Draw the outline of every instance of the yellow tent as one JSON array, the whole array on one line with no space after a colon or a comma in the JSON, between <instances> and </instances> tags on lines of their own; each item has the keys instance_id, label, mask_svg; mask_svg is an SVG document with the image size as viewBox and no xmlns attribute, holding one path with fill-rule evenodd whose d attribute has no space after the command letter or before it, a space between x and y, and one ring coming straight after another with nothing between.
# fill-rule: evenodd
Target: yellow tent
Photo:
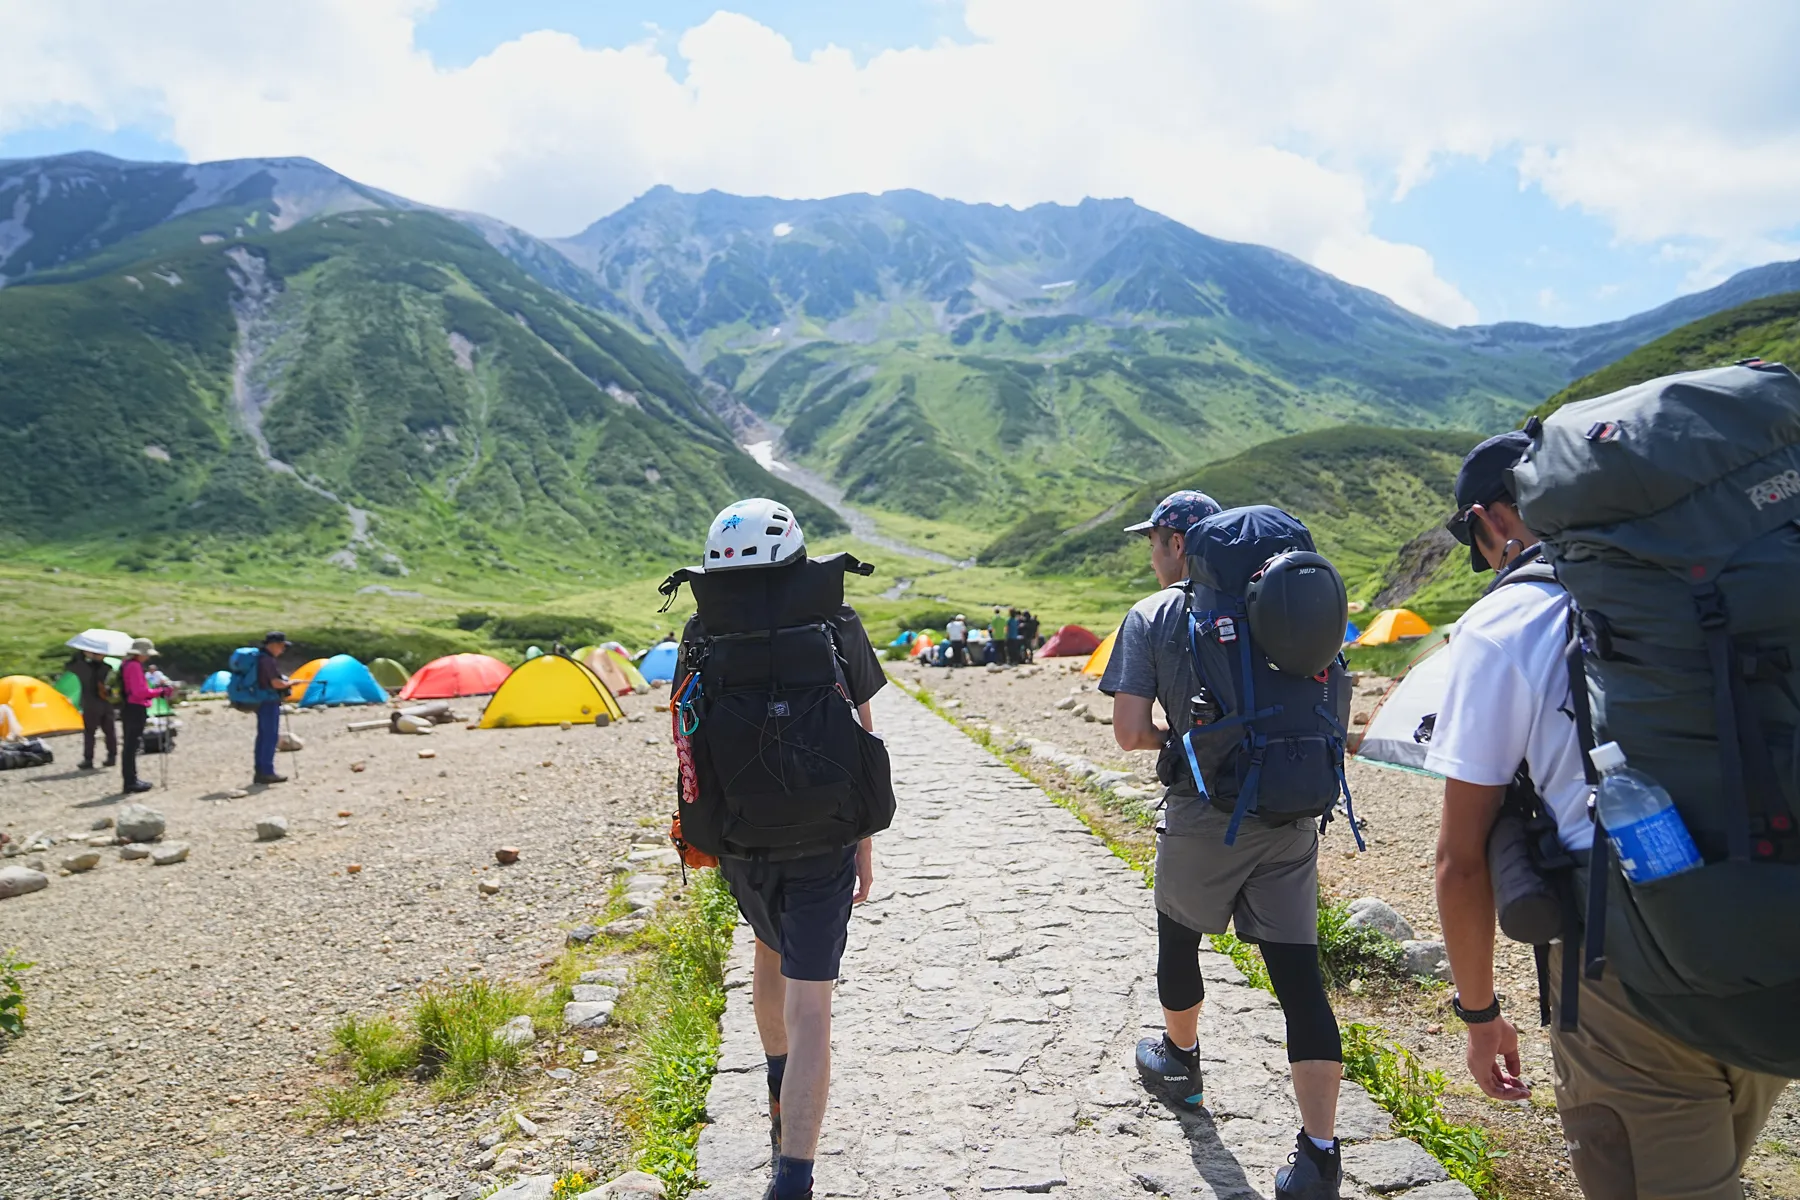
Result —
<instances>
[{"instance_id":1,"label":"yellow tent","mask_svg":"<svg viewBox=\"0 0 1800 1200\"><path fill-rule=\"evenodd\" d=\"M584 665L562 655L543 655L526 661L512 671L489 701L480 722L480 728L502 728L570 723L592 723L603 714L611 720L621 720L624 713L606 684Z\"/></svg>"},{"instance_id":2,"label":"yellow tent","mask_svg":"<svg viewBox=\"0 0 1800 1200\"><path fill-rule=\"evenodd\" d=\"M29 676L15 675L0 679L0 706L6 710L0 714L0 724L8 727L5 736L14 737L40 736L82 731L83 719L78 709L49 683Z\"/></svg>"},{"instance_id":3,"label":"yellow tent","mask_svg":"<svg viewBox=\"0 0 1800 1200\"><path fill-rule=\"evenodd\" d=\"M1099 677L1104 673L1114 647L1118 631L1115 627L1115 630L1108 634L1088 657L1083 666L1081 672L1084 676Z\"/></svg>"},{"instance_id":4,"label":"yellow tent","mask_svg":"<svg viewBox=\"0 0 1800 1200\"><path fill-rule=\"evenodd\" d=\"M328 658L321 657L309 661L292 673L289 678L293 686L287 698L296 704L303 699L307 686L320 669L328 662Z\"/></svg>"},{"instance_id":5,"label":"yellow tent","mask_svg":"<svg viewBox=\"0 0 1800 1200\"><path fill-rule=\"evenodd\" d=\"M1355 644L1359 646L1383 645L1406 639L1425 636L1432 632L1432 627L1415 613L1407 609L1387 609L1378 614Z\"/></svg>"}]
</instances>

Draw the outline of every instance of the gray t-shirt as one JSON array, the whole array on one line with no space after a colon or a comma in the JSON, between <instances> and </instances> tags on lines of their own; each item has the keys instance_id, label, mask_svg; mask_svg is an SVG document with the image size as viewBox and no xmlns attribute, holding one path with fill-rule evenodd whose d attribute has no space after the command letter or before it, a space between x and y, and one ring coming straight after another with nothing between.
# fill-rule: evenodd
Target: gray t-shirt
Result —
<instances>
[{"instance_id":1,"label":"gray t-shirt","mask_svg":"<svg viewBox=\"0 0 1800 1200\"><path fill-rule=\"evenodd\" d=\"M1123 621L1098 689L1107 695L1126 694L1156 700L1170 728L1185 729L1190 718L1190 700L1200 686L1188 637L1189 594L1187 584L1168 587L1136 603ZM1168 833L1179 834L1193 832L1199 815L1211 810L1186 774L1165 796L1164 822Z\"/></svg>"}]
</instances>

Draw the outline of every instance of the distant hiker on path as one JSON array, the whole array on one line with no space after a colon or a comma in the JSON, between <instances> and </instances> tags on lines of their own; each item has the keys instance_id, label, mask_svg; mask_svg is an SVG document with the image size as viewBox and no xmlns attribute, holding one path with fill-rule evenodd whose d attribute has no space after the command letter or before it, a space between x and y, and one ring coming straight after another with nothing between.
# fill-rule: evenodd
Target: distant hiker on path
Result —
<instances>
[{"instance_id":1,"label":"distant hiker on path","mask_svg":"<svg viewBox=\"0 0 1800 1200\"><path fill-rule=\"evenodd\" d=\"M860 618L843 599L843 576L872 570L846 554L808 559L800 526L786 505L752 498L723 509L710 526L702 569L677 571L662 587L671 599L683 581L692 586L698 610L683 632L673 704L685 745L677 747L683 782L676 837L688 847L712 856L756 937L752 994L756 1021L767 1063L774 1173L767 1200L811 1198L813 1167L830 1084L832 998L853 905L866 901L873 881L872 834L888 827L895 808L886 748L872 733L871 699L887 681Z\"/></svg>"},{"instance_id":2,"label":"distant hiker on path","mask_svg":"<svg viewBox=\"0 0 1800 1200\"><path fill-rule=\"evenodd\" d=\"M1007 617L999 606L995 606L988 628L990 643L990 661L1004 665L1006 661L1007 633Z\"/></svg>"},{"instance_id":3,"label":"distant hiker on path","mask_svg":"<svg viewBox=\"0 0 1800 1200\"><path fill-rule=\"evenodd\" d=\"M1023 661L1028 663L1035 661L1035 652L1038 647L1040 623L1035 614L1027 610L1021 613L1021 633L1023 649Z\"/></svg>"},{"instance_id":4,"label":"distant hiker on path","mask_svg":"<svg viewBox=\"0 0 1800 1200\"><path fill-rule=\"evenodd\" d=\"M1024 647L1020 614L1018 609L1009 609L1006 624L1006 665L1021 665L1024 659Z\"/></svg>"},{"instance_id":5,"label":"distant hiker on path","mask_svg":"<svg viewBox=\"0 0 1800 1200\"><path fill-rule=\"evenodd\" d=\"M1231 846L1224 841L1232 818L1202 797L1184 762L1169 783L1159 821L1154 891L1158 925L1157 981L1166 1034L1137 1044L1137 1065L1146 1085L1177 1107L1194 1111L1204 1104L1197 1027L1205 988L1198 966L1201 937L1234 926L1237 936L1259 946L1287 1025L1290 1068L1303 1123L1290 1165L1277 1173L1276 1200L1338 1200L1341 1171L1335 1124L1342 1055L1338 1025L1324 988L1317 949L1318 833L1313 819L1272 826L1254 818L1244 821ZM1222 509L1208 495L1192 490L1172 493L1157 505L1148 519L1125 529L1149 539L1152 566L1162 590L1139 602L1124 619L1098 689L1114 698L1113 727L1120 748L1178 754L1178 730L1194 724L1193 709L1205 699L1189 643L1189 609L1210 610L1211 596L1190 596L1184 533ZM1159 703L1175 732L1154 722L1152 703Z\"/></svg>"},{"instance_id":6,"label":"distant hiker on path","mask_svg":"<svg viewBox=\"0 0 1800 1200\"><path fill-rule=\"evenodd\" d=\"M1455 484L1456 512L1446 527L1469 551L1471 569L1496 579L1461 619L1449 647L1449 676L1423 767L1445 777L1436 868L1440 920L1457 988L1452 1007L1467 1026L1467 1068L1486 1096L1514 1102L1533 1095L1521 1074L1518 1036L1494 988L1496 893L1488 846L1503 809L1518 819L1546 818L1567 863L1545 865L1520 842L1537 889L1563 887L1558 928L1540 934L1548 956L1538 958L1555 1067L1555 1100L1575 1175L1589 1200L1739 1200L1740 1172L1787 1080L1697 1048L1649 1020L1620 978L1621 965L1643 959L1633 934L1608 921L1604 970L1596 978L1584 967L1582 925L1563 926L1586 892L1596 831L1582 746L1588 680L1572 673L1568 657L1570 596L1541 556L1540 539L1522 518L1512 473L1533 446L1533 435L1520 430L1485 440L1466 456ZM1661 912L1644 906L1626 928L1634 930L1650 919L1688 922L1717 965L1702 986L1792 971L1793 907L1751 902L1741 911L1699 903ZM1744 1060L1793 1038L1792 984L1766 988L1766 1001L1733 1022L1728 1010L1712 1010L1698 1026ZM1659 456L1689 479L1710 479L1671 434L1658 453L1652 415L1631 427L1635 456L1619 468L1633 484ZM1664 703L1683 704L1679 663L1657 664L1663 648L1645 644L1631 627L1632 667ZM1557 482L1607 499L1607 525L1622 530L1630 545L1666 547L1671 538L1615 525L1632 487L1615 488L1590 476ZM1641 593L1642 579L1606 558L1619 613L1676 611ZM1645 746L1645 690L1609 716L1609 733ZM1696 736L1714 727L1712 713L1675 717L1690 726L1680 756L1716 768L1720 752ZM1656 515L1692 512L1687 499L1673 505L1666 489L1655 494ZM1688 541L1702 543L1743 531L1736 527L1696 529ZM1672 994L1691 1013L1708 1013L1700 996ZM1724 801L1690 792L1690 814ZM1594 437L1586 420L1563 442L1585 444ZM1545 454L1540 476L1577 461ZM1711 867L1680 867L1683 881L1697 880ZM1775 582L1776 603L1791 604L1793 589ZM1748 875L1791 868L1745 862ZM1791 581L1800 566L1790 552L1782 567ZM1581 567L1584 585L1609 583ZM1641 822L1609 832L1633 836ZM1780 559L1753 559L1772 571Z\"/></svg>"},{"instance_id":7,"label":"distant hiker on path","mask_svg":"<svg viewBox=\"0 0 1800 1200\"><path fill-rule=\"evenodd\" d=\"M94 756L97 733L104 733L106 757L102 766L109 768L116 765L118 757L118 738L114 708L117 698L108 694L108 679L112 671L101 654L90 651L81 651L71 658L66 667L77 679L79 686L79 705L83 721L83 757L77 765L83 771L95 769Z\"/></svg>"},{"instance_id":8,"label":"distant hiker on path","mask_svg":"<svg viewBox=\"0 0 1800 1200\"><path fill-rule=\"evenodd\" d=\"M173 695L174 689L170 686L152 687L146 677L146 663L158 653L150 639L139 638L133 641L119 671L122 696L122 725L123 751L121 756L123 791L128 794L147 792L154 785L138 778L136 762L151 706L156 699Z\"/></svg>"},{"instance_id":9,"label":"distant hiker on path","mask_svg":"<svg viewBox=\"0 0 1800 1200\"><path fill-rule=\"evenodd\" d=\"M966 617L959 613L946 626L946 637L950 645L951 655L950 666L955 667L968 666L968 639L969 629Z\"/></svg>"}]
</instances>

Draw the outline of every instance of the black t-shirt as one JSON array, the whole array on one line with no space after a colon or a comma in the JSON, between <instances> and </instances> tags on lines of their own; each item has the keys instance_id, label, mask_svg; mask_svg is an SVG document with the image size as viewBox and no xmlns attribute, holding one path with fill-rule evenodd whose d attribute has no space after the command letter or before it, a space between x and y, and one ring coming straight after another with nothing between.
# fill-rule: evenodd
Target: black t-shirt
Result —
<instances>
[{"instance_id":1,"label":"black t-shirt","mask_svg":"<svg viewBox=\"0 0 1800 1200\"><path fill-rule=\"evenodd\" d=\"M887 682L878 657L858 614L847 602L830 621L835 638L852 704L859 706L869 701ZM681 661L686 662L688 645L705 634L697 615L688 620L681 634Z\"/></svg>"}]
</instances>

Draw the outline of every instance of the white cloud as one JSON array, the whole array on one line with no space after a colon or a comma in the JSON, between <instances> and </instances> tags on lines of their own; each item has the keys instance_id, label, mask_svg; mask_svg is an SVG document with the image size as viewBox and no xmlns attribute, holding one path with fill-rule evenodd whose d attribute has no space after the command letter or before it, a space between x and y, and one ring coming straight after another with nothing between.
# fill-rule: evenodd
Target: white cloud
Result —
<instances>
[{"instance_id":1,"label":"white cloud","mask_svg":"<svg viewBox=\"0 0 1800 1200\"><path fill-rule=\"evenodd\" d=\"M0 133L78 115L102 124L152 124L197 158L305 153L361 180L430 202L489 212L540 234L569 233L656 183L798 197L910 186L963 199L1022 204L1124 194L1216 236L1268 243L1443 321L1472 321L1476 312L1423 251L1373 234L1369 199L1417 187L1448 156L1518 152L1524 180L1608 220L1623 241L1680 240L1695 247L1697 277L1752 260L1800 218L1800 87L1784 56L1800 26L1800 7L1777 0L1716 0L1703 21L1678 0L1478 0L1439 6L1404 0L1114 0L963 0L972 40L854 57L833 47L800 59L779 32L727 11L681 33L673 60L652 42L598 49L549 30L514 39L462 69L442 69L413 46L413 28L431 0L295 0L284 4L172 0L151 7L94 0L0 0L9 69L0 75Z\"/></svg>"}]
</instances>

